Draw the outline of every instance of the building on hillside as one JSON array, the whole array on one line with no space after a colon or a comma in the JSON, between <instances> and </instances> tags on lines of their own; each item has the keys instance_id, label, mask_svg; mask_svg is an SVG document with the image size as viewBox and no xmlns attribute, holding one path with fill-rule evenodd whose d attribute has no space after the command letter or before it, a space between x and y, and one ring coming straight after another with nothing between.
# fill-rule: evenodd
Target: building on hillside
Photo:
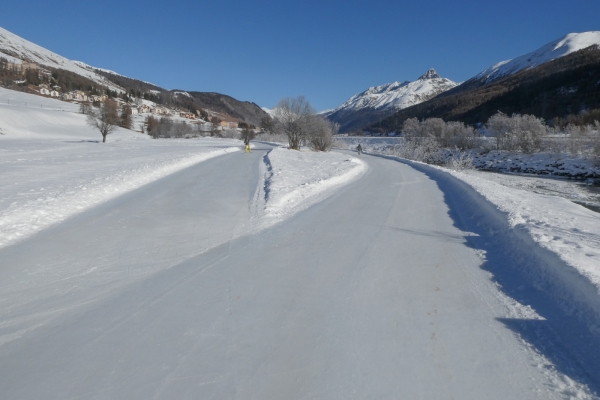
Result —
<instances>
[{"instance_id":1,"label":"building on hillside","mask_svg":"<svg viewBox=\"0 0 600 400\"><path fill-rule=\"evenodd\" d=\"M139 108L139 112L142 113L150 113L151 111L151 107L145 104L142 104Z\"/></svg>"},{"instance_id":2,"label":"building on hillside","mask_svg":"<svg viewBox=\"0 0 600 400\"><path fill-rule=\"evenodd\" d=\"M58 98L60 97L60 93L56 90L51 90L50 92L50 96L53 97Z\"/></svg>"},{"instance_id":3,"label":"building on hillside","mask_svg":"<svg viewBox=\"0 0 600 400\"><path fill-rule=\"evenodd\" d=\"M48 88L42 87L40 89L40 93L41 95L45 95L49 96L50 94L50 90Z\"/></svg>"},{"instance_id":4,"label":"building on hillside","mask_svg":"<svg viewBox=\"0 0 600 400\"><path fill-rule=\"evenodd\" d=\"M130 107L131 109L131 114L134 115L138 115L139 113L138 108L136 107Z\"/></svg>"},{"instance_id":5,"label":"building on hillside","mask_svg":"<svg viewBox=\"0 0 600 400\"><path fill-rule=\"evenodd\" d=\"M84 92L76 90L77 91L74 91L63 94L63 99L66 100L87 101L88 101L88 97Z\"/></svg>"},{"instance_id":6,"label":"building on hillside","mask_svg":"<svg viewBox=\"0 0 600 400\"><path fill-rule=\"evenodd\" d=\"M30 69L35 70L39 69L38 68L38 66L36 63L30 62L23 62L21 65L22 70Z\"/></svg>"},{"instance_id":7,"label":"building on hillside","mask_svg":"<svg viewBox=\"0 0 600 400\"><path fill-rule=\"evenodd\" d=\"M89 100L93 102L103 102L107 100L109 96L105 95L91 95L90 97L89 95Z\"/></svg>"},{"instance_id":8,"label":"building on hillside","mask_svg":"<svg viewBox=\"0 0 600 400\"><path fill-rule=\"evenodd\" d=\"M238 123L237 122L225 121L221 121L220 125L223 127L230 128L236 128L238 127Z\"/></svg>"}]
</instances>

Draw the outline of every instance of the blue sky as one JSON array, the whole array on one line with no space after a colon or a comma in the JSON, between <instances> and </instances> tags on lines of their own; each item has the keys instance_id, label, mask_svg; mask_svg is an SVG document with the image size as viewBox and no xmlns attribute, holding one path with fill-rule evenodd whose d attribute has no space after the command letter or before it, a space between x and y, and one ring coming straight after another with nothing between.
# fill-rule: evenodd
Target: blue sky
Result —
<instances>
[{"instance_id":1,"label":"blue sky","mask_svg":"<svg viewBox=\"0 0 600 400\"><path fill-rule=\"evenodd\" d=\"M354 94L373 86L395 81L414 80L430 68L436 68L440 75L461 82L499 61L522 55L570 32L600 30L600 0L512 0L497 2L466 0L444 1L312 1L291 2L266 0L250 1L225 0L217 1L133 1L27 0L3 5L0 15L0 26L22 37L68 58L111 70L170 89L219 92L271 108L283 97L303 95L319 110L335 108Z\"/></svg>"}]
</instances>

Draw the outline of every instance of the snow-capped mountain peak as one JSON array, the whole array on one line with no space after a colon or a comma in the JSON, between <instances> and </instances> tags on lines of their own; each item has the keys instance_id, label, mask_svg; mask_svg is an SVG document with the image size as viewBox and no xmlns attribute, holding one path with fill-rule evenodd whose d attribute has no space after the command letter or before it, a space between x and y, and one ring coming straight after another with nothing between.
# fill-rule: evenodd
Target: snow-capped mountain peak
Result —
<instances>
[{"instance_id":1,"label":"snow-capped mountain peak","mask_svg":"<svg viewBox=\"0 0 600 400\"><path fill-rule=\"evenodd\" d=\"M437 73L437 72L435 69L431 68L424 74L419 78L419 80L432 79L437 79L442 77Z\"/></svg>"},{"instance_id":2,"label":"snow-capped mountain peak","mask_svg":"<svg viewBox=\"0 0 600 400\"><path fill-rule=\"evenodd\" d=\"M331 112L330 115L341 110L352 110L356 111L365 108L369 108L378 110L389 109L393 109L397 110L411 106L420 103L456 86L456 83L446 78L442 78L434 69L430 69L418 79L414 81L395 82L372 87L361 93L355 95L339 107Z\"/></svg>"},{"instance_id":3,"label":"snow-capped mountain peak","mask_svg":"<svg viewBox=\"0 0 600 400\"><path fill-rule=\"evenodd\" d=\"M500 62L483 71L474 78L479 79L484 78L486 83L491 82L504 76L510 75L525 69L533 68L547 62L570 54L576 51L595 45L600 47L600 31L591 31L579 33L570 33L563 37L553 41L545 45L534 51L513 59Z\"/></svg>"}]
</instances>

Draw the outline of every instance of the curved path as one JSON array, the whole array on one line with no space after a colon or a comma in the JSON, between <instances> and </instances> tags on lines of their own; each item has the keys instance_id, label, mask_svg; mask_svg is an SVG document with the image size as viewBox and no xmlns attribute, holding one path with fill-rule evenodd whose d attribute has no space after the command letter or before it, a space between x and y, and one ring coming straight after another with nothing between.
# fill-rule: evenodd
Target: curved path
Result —
<instances>
[{"instance_id":1,"label":"curved path","mask_svg":"<svg viewBox=\"0 0 600 400\"><path fill-rule=\"evenodd\" d=\"M256 150L250 155L236 154L221 156L180 172L89 211L17 245L0 250L0 257L11 265L1 271L0 358L0 391L2 399L302 399L306 398L489 399L559 398L531 351L499 321L505 306L475 252L465 245L465 233L454 227L442 194L434 182L406 165L364 156L370 167L366 175L322 202L263 232L234 238L250 224L250 204L258 182L257 165L265 150Z\"/></svg>"}]
</instances>

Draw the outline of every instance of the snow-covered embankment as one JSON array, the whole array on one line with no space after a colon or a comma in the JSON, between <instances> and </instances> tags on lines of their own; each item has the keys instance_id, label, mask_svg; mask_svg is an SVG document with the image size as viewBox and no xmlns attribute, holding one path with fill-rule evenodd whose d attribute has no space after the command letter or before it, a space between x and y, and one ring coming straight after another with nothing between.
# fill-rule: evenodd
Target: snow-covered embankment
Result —
<instances>
[{"instance_id":1,"label":"snow-covered embankment","mask_svg":"<svg viewBox=\"0 0 600 400\"><path fill-rule=\"evenodd\" d=\"M400 159L435 180L444 193L455 223L463 230L476 233L468 241L471 246L482 250L496 278L513 297L527 297L527 302L548 308L550 302L567 314L575 316L593 332L600 332L600 214L594 212L560 197L536 194L528 191L507 187L471 174ZM535 290L538 294L528 293L525 287ZM542 295L547 300L539 300Z\"/></svg>"},{"instance_id":2,"label":"snow-covered embankment","mask_svg":"<svg viewBox=\"0 0 600 400\"><path fill-rule=\"evenodd\" d=\"M261 168L262 181L258 186L255 198L254 213L258 229L263 229L290 217L295 214L328 197L341 187L361 177L368 168L366 163L354 157L336 152L329 152L323 153L293 151L278 147L265 154Z\"/></svg>"}]
</instances>

